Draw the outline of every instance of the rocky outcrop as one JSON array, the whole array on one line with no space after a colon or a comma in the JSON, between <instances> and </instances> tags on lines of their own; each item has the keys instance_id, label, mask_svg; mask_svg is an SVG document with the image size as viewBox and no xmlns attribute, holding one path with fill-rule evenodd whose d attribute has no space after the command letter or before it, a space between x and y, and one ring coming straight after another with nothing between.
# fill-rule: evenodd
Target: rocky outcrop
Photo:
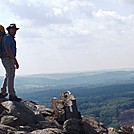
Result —
<instances>
[{"instance_id":1,"label":"rocky outcrop","mask_svg":"<svg viewBox=\"0 0 134 134\"><path fill-rule=\"evenodd\" d=\"M59 98L52 98L51 105L50 103L50 108L38 104L32 101L25 100L20 102L10 101L7 99L0 99L0 134L133 134L133 131L134 132L132 128L122 127L120 131L113 128L106 128L103 123L99 122L97 122L94 118L86 116L81 116L81 115L77 108L76 101L75 97L71 94L72 93L68 91L63 93L62 93Z\"/></svg>"}]
</instances>

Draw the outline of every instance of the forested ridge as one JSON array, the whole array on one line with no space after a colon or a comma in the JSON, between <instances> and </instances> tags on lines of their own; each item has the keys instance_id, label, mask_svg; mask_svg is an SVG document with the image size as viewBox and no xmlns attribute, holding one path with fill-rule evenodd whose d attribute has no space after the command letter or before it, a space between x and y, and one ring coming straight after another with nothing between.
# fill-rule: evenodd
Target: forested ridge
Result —
<instances>
[{"instance_id":1,"label":"forested ridge","mask_svg":"<svg viewBox=\"0 0 134 134\"><path fill-rule=\"evenodd\" d=\"M131 115L128 111L128 117L133 115L133 118L128 118L128 122L133 122L134 124L134 84L128 84L124 85L115 85L103 87L101 87L93 89L88 89L88 87L84 88L83 87L81 91L80 88L78 94L76 92L77 100L79 108L83 115L87 115L92 116L101 121L107 126L118 127L121 125L122 121L121 113L125 112L126 110L133 109L133 113L131 110ZM125 123L127 123L126 121Z\"/></svg>"}]
</instances>

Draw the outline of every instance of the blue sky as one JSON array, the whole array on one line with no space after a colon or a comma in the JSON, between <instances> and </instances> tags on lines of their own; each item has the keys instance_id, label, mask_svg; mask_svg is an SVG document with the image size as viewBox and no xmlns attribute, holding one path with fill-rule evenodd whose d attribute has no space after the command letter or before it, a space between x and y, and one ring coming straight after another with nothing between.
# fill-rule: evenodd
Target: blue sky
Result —
<instances>
[{"instance_id":1,"label":"blue sky","mask_svg":"<svg viewBox=\"0 0 134 134\"><path fill-rule=\"evenodd\" d=\"M84 71L89 71L107 69L134 68L134 63L133 59L134 55L134 0L110 0L112 1L104 0L22 0L0 0L0 24L2 24L6 27L11 23L15 23L21 29L16 33L17 49L17 58L21 67L17 71L18 75L26 74L49 73L75 72ZM1 64L0 69L0 75L4 75L4 70Z\"/></svg>"}]
</instances>

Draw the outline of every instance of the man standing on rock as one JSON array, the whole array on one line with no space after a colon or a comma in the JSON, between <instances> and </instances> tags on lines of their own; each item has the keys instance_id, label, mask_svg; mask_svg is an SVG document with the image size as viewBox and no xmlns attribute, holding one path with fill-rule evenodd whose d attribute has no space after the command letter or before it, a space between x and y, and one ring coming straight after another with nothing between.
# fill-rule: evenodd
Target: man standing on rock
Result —
<instances>
[{"instance_id":1,"label":"man standing on rock","mask_svg":"<svg viewBox=\"0 0 134 134\"><path fill-rule=\"evenodd\" d=\"M15 70L19 68L19 66L18 62L16 58L16 44L15 37L16 33L19 28L17 28L15 24L9 24L11 25L6 28L8 32L3 38L2 49L2 55L1 57L2 63L4 67L6 72L6 76L4 80L4 84L2 85L5 85L3 88L1 88L0 98L3 98L7 96L8 94L6 93L6 84L7 84L9 95L9 100L14 101L21 101L22 99L17 97L15 91L14 86Z\"/></svg>"}]
</instances>

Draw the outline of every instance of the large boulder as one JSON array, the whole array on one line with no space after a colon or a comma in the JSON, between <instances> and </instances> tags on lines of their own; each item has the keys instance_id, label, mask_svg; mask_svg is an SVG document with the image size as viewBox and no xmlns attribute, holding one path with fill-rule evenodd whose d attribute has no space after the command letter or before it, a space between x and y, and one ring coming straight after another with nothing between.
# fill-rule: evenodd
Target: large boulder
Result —
<instances>
[{"instance_id":1,"label":"large boulder","mask_svg":"<svg viewBox=\"0 0 134 134\"><path fill-rule=\"evenodd\" d=\"M17 118L17 119L13 121L15 121L18 120L16 125L25 125L30 124L34 124L38 123L36 121L36 116L33 111L32 111L28 108L21 102L9 101L5 101L1 103L7 110L7 114L10 115L11 115ZM4 119L7 120L7 118Z\"/></svg>"},{"instance_id":2,"label":"large boulder","mask_svg":"<svg viewBox=\"0 0 134 134\"><path fill-rule=\"evenodd\" d=\"M24 101L20 102L10 101L9 100L7 101L1 102L2 113L5 112L3 113L5 114L1 114L0 123L4 125L7 125L13 127L17 130L19 131L30 132L37 129L55 128L60 129L63 127L54 119L53 114L53 110L49 108L47 108L41 105L34 103L36 102L28 101Z\"/></svg>"}]
</instances>

